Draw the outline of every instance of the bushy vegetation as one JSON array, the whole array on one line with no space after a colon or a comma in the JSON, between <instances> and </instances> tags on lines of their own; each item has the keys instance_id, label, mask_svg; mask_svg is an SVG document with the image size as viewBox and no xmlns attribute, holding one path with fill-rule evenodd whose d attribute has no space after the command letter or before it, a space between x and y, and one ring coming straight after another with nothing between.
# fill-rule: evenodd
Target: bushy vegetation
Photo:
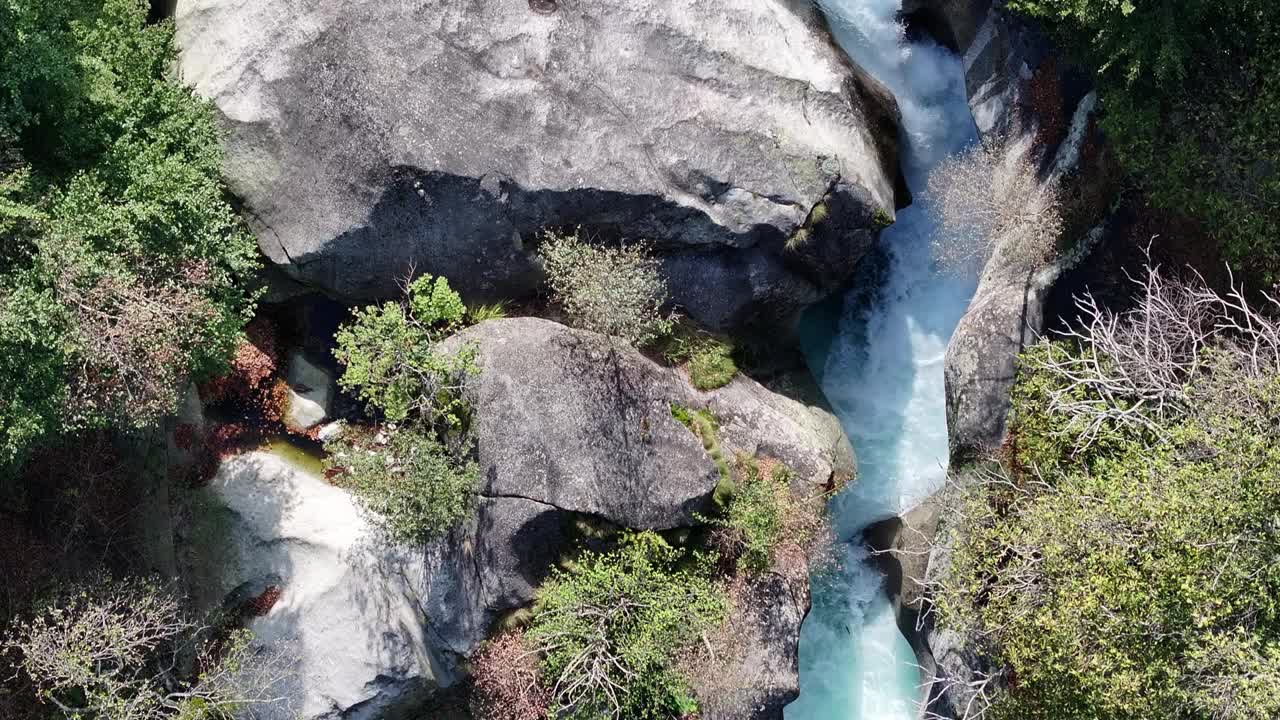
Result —
<instances>
[{"instance_id":1,"label":"bushy vegetation","mask_svg":"<svg viewBox=\"0 0 1280 720\"><path fill-rule=\"evenodd\" d=\"M345 368L338 382L342 388L357 395L393 423L413 418L457 428L465 418L465 404L460 394L467 375L473 371L473 351L465 347L452 354L437 352L436 344L462 326L468 312L458 294L451 289L446 278L423 275L406 284L404 299L358 309L349 323L343 325L336 335L336 356Z\"/></svg>"},{"instance_id":2,"label":"bushy vegetation","mask_svg":"<svg viewBox=\"0 0 1280 720\"><path fill-rule=\"evenodd\" d=\"M475 370L474 348L462 345L451 352L440 351L438 343L463 326L469 312L445 278L425 275L405 284L404 299L356 310L351 321L343 325L336 334L336 355L345 368L338 384L367 402L371 410L381 413L391 424L369 430L350 429L326 444L326 478L350 490L393 538L406 542L421 542L443 535L471 511L478 472L468 439L469 404L463 395L466 380Z\"/></svg>"},{"instance_id":3,"label":"bushy vegetation","mask_svg":"<svg viewBox=\"0 0 1280 720\"><path fill-rule=\"evenodd\" d=\"M740 476L723 518L715 523L725 530L740 572L759 573L768 569L784 529L785 511L790 501L789 483L792 475L786 465L776 464L770 473L762 473L759 464L752 458L739 463Z\"/></svg>"},{"instance_id":4,"label":"bushy vegetation","mask_svg":"<svg viewBox=\"0 0 1280 720\"><path fill-rule=\"evenodd\" d=\"M933 241L934 256L944 270L964 274L977 274L999 243L1020 260L1033 264L1047 261L1057 248L1064 226L1058 189L1054 183L1041 182L1028 147L1021 147L1005 138L993 138L943 160L931 172L928 182L928 193L940 218L939 231Z\"/></svg>"},{"instance_id":5,"label":"bushy vegetation","mask_svg":"<svg viewBox=\"0 0 1280 720\"><path fill-rule=\"evenodd\" d=\"M145 26L146 4L140 0L14 0L0 4L0 269L0 459L11 462L47 434L113 424L148 426L171 410L184 380L222 368L251 306L240 285L257 261L254 244L226 200L220 178L220 139L211 109L169 75L174 56L171 25Z\"/></svg>"},{"instance_id":6,"label":"bushy vegetation","mask_svg":"<svg viewBox=\"0 0 1280 720\"><path fill-rule=\"evenodd\" d=\"M444 534L468 513L473 502L477 478L477 465L472 461L462 459L427 432L415 425L364 433L350 428L326 446L326 477L336 484L351 490L364 507L372 512L393 538L408 542L425 541Z\"/></svg>"},{"instance_id":7,"label":"bushy vegetation","mask_svg":"<svg viewBox=\"0 0 1280 720\"><path fill-rule=\"evenodd\" d=\"M661 354L668 362L687 365L691 384L700 390L712 390L728 384L738 373L738 368L733 356L735 348L732 343L700 330L686 322L676 324L660 344Z\"/></svg>"},{"instance_id":8,"label":"bushy vegetation","mask_svg":"<svg viewBox=\"0 0 1280 720\"><path fill-rule=\"evenodd\" d=\"M1169 0L1157 3L1110 0L1011 0L1010 7L1048 21L1063 41L1097 71L1103 112L1101 124L1124 165L1157 205L1198 217L1238 268L1261 275L1269 283L1280 281L1280 16L1272 0Z\"/></svg>"},{"instance_id":9,"label":"bushy vegetation","mask_svg":"<svg viewBox=\"0 0 1280 720\"><path fill-rule=\"evenodd\" d=\"M654 341L670 332L674 322L661 311L668 298L668 291L660 271L660 264L642 243L611 248L589 243L576 232L572 234L549 235L538 250L543 258L549 286L571 323L580 328L619 338L633 345L640 346Z\"/></svg>"},{"instance_id":10,"label":"bushy vegetation","mask_svg":"<svg viewBox=\"0 0 1280 720\"><path fill-rule=\"evenodd\" d=\"M1084 322L1071 342L1039 345L1025 352L1014 394L1011 440L1001 464L971 468L957 485L950 570L934 590L942 624L965 632L992 661L994 673L972 686L982 688L966 716L999 719L1274 718L1280 708L1280 446L1280 304L1254 310L1241 292L1221 296L1199 284L1180 284L1153 274L1142 282L1145 296L1133 310L1118 314L1082 300Z\"/></svg>"},{"instance_id":11,"label":"bushy vegetation","mask_svg":"<svg viewBox=\"0 0 1280 720\"><path fill-rule=\"evenodd\" d=\"M186 618L179 598L152 580L138 578L123 580L100 579L84 585L63 588L27 616L13 623L0 641L0 654L7 654L36 696L63 716L77 720L155 720L166 717L187 720L229 720L233 717L252 718L288 711L287 704L274 696L288 674L287 657L280 652L251 650L248 631L216 628Z\"/></svg>"},{"instance_id":12,"label":"bushy vegetation","mask_svg":"<svg viewBox=\"0 0 1280 720\"><path fill-rule=\"evenodd\" d=\"M723 592L709 577L710 561L672 547L654 533L628 534L616 550L603 554L586 553L570 572L557 570L539 590L527 639L541 653L543 681L550 690L551 716L571 720L664 720L692 715L698 708L687 686L673 666L675 655L722 621L728 609Z\"/></svg>"}]
</instances>

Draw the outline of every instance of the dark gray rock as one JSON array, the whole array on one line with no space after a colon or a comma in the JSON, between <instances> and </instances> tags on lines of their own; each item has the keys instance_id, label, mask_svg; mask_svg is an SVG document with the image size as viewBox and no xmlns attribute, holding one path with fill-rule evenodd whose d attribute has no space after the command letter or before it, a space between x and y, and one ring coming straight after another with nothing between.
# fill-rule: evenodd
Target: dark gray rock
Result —
<instances>
[{"instance_id":1,"label":"dark gray rock","mask_svg":"<svg viewBox=\"0 0 1280 720\"><path fill-rule=\"evenodd\" d=\"M703 511L720 475L698 439L670 414L672 405L709 409L720 424L719 439L727 459L739 453L767 455L786 462L808 487L821 487L835 475L852 475L852 453L836 418L825 411L778 395L742 376L722 388L705 393L694 389L678 369L664 367L618 341L534 317L486 321L447 340L446 349L474 346L481 370L470 384L484 496L525 498L570 512L593 514L621 526L643 529L663 529L692 524L694 512Z\"/></svg>"},{"instance_id":2,"label":"dark gray rock","mask_svg":"<svg viewBox=\"0 0 1280 720\"><path fill-rule=\"evenodd\" d=\"M797 698L799 691L797 637L809 608L810 598L807 581L793 582L778 572L767 572L730 590L741 613L731 621L732 641L740 647L733 658L699 658L708 668L695 686L700 698L699 716L705 720L783 720L785 706Z\"/></svg>"},{"instance_id":3,"label":"dark gray rock","mask_svg":"<svg viewBox=\"0 0 1280 720\"><path fill-rule=\"evenodd\" d=\"M962 52L971 46L992 5L992 0L903 0L901 12L910 25L928 32L942 44L956 52Z\"/></svg>"},{"instance_id":4,"label":"dark gray rock","mask_svg":"<svg viewBox=\"0 0 1280 720\"><path fill-rule=\"evenodd\" d=\"M528 294L540 280L534 245L541 228L579 224L655 242L669 270L674 297L702 322L718 327L783 321L845 281L875 236L875 215L907 201L898 170L895 101L834 46L813 4L799 0L754 0L729 6L668 0L603 0L587 3L534 3L478 1L179 0L176 15L181 75L217 105L228 129L226 172L267 257L298 279L351 300L390 296L409 268L446 276L471 299ZM828 218L800 248L783 246L819 202L827 202Z\"/></svg>"}]
</instances>

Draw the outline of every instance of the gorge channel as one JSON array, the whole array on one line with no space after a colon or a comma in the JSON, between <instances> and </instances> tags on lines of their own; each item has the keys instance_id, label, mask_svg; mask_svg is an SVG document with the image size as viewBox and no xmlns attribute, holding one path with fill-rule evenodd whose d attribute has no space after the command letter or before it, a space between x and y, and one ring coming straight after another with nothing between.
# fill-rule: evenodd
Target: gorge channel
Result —
<instances>
[{"instance_id":1,"label":"gorge channel","mask_svg":"<svg viewBox=\"0 0 1280 720\"><path fill-rule=\"evenodd\" d=\"M862 540L863 529L875 522L902 513L941 487L948 455L943 366L948 341L976 289L976 275L939 269L932 248L938 219L924 191L929 173L941 160L976 141L976 129L966 98L961 59L931 40L909 34L900 17L901 0L819 0L836 39L853 60L892 91L900 105L903 171L916 202L898 212L896 222L880 235L887 265L869 299L865 287L850 291L835 307L810 311L801 332L808 362L855 448L858 465L858 480L830 502L837 544L836 568L813 577L813 608L804 625L800 641L801 696L785 710L788 720L912 720L918 716L923 683L911 648L899 630L879 571L872 565Z\"/></svg>"}]
</instances>

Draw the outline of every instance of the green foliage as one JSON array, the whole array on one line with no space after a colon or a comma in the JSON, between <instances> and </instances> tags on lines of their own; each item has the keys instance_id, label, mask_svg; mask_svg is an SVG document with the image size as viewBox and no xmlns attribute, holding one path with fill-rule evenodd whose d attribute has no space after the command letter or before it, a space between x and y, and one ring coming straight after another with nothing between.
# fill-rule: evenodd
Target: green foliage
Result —
<instances>
[{"instance_id":1,"label":"green foliage","mask_svg":"<svg viewBox=\"0 0 1280 720\"><path fill-rule=\"evenodd\" d=\"M724 344L716 343L695 353L689 362L690 380L697 389L705 391L715 389L728 384L738 374L738 368L732 356L732 347Z\"/></svg>"},{"instance_id":2,"label":"green foliage","mask_svg":"<svg viewBox=\"0 0 1280 720\"><path fill-rule=\"evenodd\" d=\"M549 236L540 249L544 262L549 286L572 323L586 330L617 337L637 346L648 344L671 332L674 321L661 313L669 292L660 272L660 264L642 243L621 247L600 247L584 241L576 234Z\"/></svg>"},{"instance_id":3,"label":"green foliage","mask_svg":"<svg viewBox=\"0 0 1280 720\"><path fill-rule=\"evenodd\" d=\"M467 315L468 322L471 324L477 324L489 320L502 319L507 317L507 310L506 303L498 303L484 304L468 308Z\"/></svg>"},{"instance_id":4,"label":"green foliage","mask_svg":"<svg viewBox=\"0 0 1280 720\"><path fill-rule=\"evenodd\" d=\"M693 409L672 402L670 409L672 416L692 432L702 442L704 449L714 462L721 478L714 492L714 498L719 503L726 502L733 491L734 485L728 460L724 455L718 439L719 426L714 416L708 409Z\"/></svg>"},{"instance_id":5,"label":"green foliage","mask_svg":"<svg viewBox=\"0 0 1280 720\"><path fill-rule=\"evenodd\" d=\"M662 339L659 349L666 360L673 363L687 363L691 383L700 390L712 390L728 384L738 373L738 368L733 356L735 348L731 343L704 332L686 323L678 323L671 333Z\"/></svg>"},{"instance_id":6,"label":"green foliage","mask_svg":"<svg viewBox=\"0 0 1280 720\"><path fill-rule=\"evenodd\" d=\"M432 436L412 427L385 430L374 436L350 430L328 444L325 475L338 485L352 491L364 507L376 515L394 538L407 542L425 541L444 534L466 516L471 508L476 489L477 467L473 461L461 461Z\"/></svg>"},{"instance_id":7,"label":"green foliage","mask_svg":"<svg viewBox=\"0 0 1280 720\"><path fill-rule=\"evenodd\" d=\"M556 570L537 593L532 624L525 635L542 654L542 679L553 692L553 716L569 720L667 720L686 716L697 708L685 681L674 668L676 654L722 622L729 608L724 592L709 579L709 561L671 547L658 535L648 532L626 536L617 550L605 554L586 553L571 571Z\"/></svg>"},{"instance_id":8,"label":"green foliage","mask_svg":"<svg viewBox=\"0 0 1280 720\"><path fill-rule=\"evenodd\" d=\"M1013 445L1003 468L973 469L960 485L950 571L935 595L943 624L982 639L981 646L1016 682L1016 692L1005 693L987 717L1016 719L1101 720L1176 718L1273 718L1280 712L1280 547L1280 443L1280 375L1248 378L1227 355L1211 356L1204 370L1186 381L1193 404L1167 417L1158 431L1106 421L1092 444L1077 450L1081 418L1049 411L1048 392L1070 386L1070 380L1047 369L1034 355L1080 352L1061 345L1033 349L1014 391Z\"/></svg>"},{"instance_id":9,"label":"green foliage","mask_svg":"<svg viewBox=\"0 0 1280 720\"><path fill-rule=\"evenodd\" d=\"M0 349L7 361L0 361L0 461L12 461L43 434L120 422L146 426L169 410L174 388L188 375L204 375L220 369L234 345L252 304L239 286L256 265L256 247L226 200L221 179L220 138L212 109L169 76L174 54L170 25L146 26L146 4L138 0L75 0L53 3L32 0L0 2L0 257ZM150 352L139 336L159 336L181 344L162 353Z\"/></svg>"},{"instance_id":10,"label":"green foliage","mask_svg":"<svg viewBox=\"0 0 1280 720\"><path fill-rule=\"evenodd\" d=\"M446 278L429 276L424 274L410 283L407 292L410 316L430 332L448 334L462 325L467 312L466 308L458 294L452 290Z\"/></svg>"},{"instance_id":11,"label":"green foliage","mask_svg":"<svg viewBox=\"0 0 1280 720\"><path fill-rule=\"evenodd\" d=\"M343 325L336 334L336 356L345 367L338 384L382 412L389 421L398 422L413 418L457 428L464 422L467 409L460 392L467 376L474 371L474 350L466 347L453 354L437 353L436 344L460 327L466 315L466 309L457 293L451 290L446 279L423 275L408 285L405 300L357 309L351 321Z\"/></svg>"},{"instance_id":12,"label":"green foliage","mask_svg":"<svg viewBox=\"0 0 1280 720\"><path fill-rule=\"evenodd\" d=\"M1101 122L1120 158L1158 205L1198 217L1221 243L1227 256L1237 267L1260 274L1268 282L1280 281L1280 17L1272 0L1170 0L1158 3L1135 0L1011 0L1010 7L1050 22L1061 39L1098 70L1103 115Z\"/></svg>"},{"instance_id":13,"label":"green foliage","mask_svg":"<svg viewBox=\"0 0 1280 720\"><path fill-rule=\"evenodd\" d=\"M723 518L715 522L729 531L741 548L737 561L738 571L756 574L766 571L770 566L774 551L783 533L790 490L791 471L784 465L778 464L768 474L762 473L758 462L750 458L739 463L740 477Z\"/></svg>"},{"instance_id":14,"label":"green foliage","mask_svg":"<svg viewBox=\"0 0 1280 720\"><path fill-rule=\"evenodd\" d=\"M893 224L893 219L891 215L882 208L877 208L873 216L873 222L876 229L883 229Z\"/></svg>"}]
</instances>

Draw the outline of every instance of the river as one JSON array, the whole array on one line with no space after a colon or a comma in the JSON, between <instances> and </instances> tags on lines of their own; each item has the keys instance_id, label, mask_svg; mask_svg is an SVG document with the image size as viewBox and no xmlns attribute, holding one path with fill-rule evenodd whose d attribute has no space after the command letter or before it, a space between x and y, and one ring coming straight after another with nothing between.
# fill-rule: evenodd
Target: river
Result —
<instances>
[{"instance_id":1,"label":"river","mask_svg":"<svg viewBox=\"0 0 1280 720\"><path fill-rule=\"evenodd\" d=\"M937 221L924 192L929 171L942 159L976 141L975 127L966 102L960 59L930 41L908 37L898 18L901 0L818 0L840 44L855 61L895 93L902 115L900 132L903 170L916 202L898 212L896 222L881 234L889 265L870 303L863 288L847 294L833 322L809 318L803 330L808 362L848 434L857 455L858 479L830 503L838 544L838 568L815 575L813 609L803 626L800 646L801 696L785 710L786 720L915 720L922 682L909 645L899 631L879 573L869 563L860 539L865 526L908 509L942 486L947 459L943 361L947 343L976 288L976 278L939 271L932 255L932 237Z\"/></svg>"}]
</instances>

